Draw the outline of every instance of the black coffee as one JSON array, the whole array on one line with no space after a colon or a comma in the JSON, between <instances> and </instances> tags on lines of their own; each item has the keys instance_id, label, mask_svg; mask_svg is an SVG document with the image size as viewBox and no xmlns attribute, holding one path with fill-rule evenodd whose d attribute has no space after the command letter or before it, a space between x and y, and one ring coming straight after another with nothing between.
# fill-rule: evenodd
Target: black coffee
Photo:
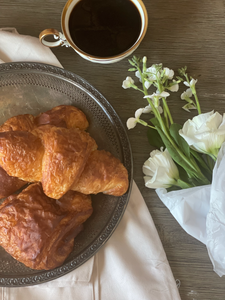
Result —
<instances>
[{"instance_id":1,"label":"black coffee","mask_svg":"<svg viewBox=\"0 0 225 300\"><path fill-rule=\"evenodd\" d=\"M141 31L141 17L135 5L129 0L81 0L76 4L71 13L69 20L69 29L71 37L74 42L80 49L89 54L94 56L103 57L114 56L122 53L129 49L136 41Z\"/></svg>"}]
</instances>

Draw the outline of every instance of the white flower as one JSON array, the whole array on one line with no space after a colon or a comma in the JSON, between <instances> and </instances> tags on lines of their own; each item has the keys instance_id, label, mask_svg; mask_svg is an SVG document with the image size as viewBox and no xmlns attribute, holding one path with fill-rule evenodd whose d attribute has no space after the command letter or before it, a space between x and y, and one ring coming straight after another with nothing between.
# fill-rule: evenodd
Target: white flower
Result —
<instances>
[{"instance_id":1,"label":"white flower","mask_svg":"<svg viewBox=\"0 0 225 300\"><path fill-rule=\"evenodd\" d=\"M148 79L151 81L153 81L157 79L158 76L159 78L160 74L158 70L157 72L157 67L162 66L162 64L156 64L154 65L153 65L145 70L147 71L145 72L149 73L148 75Z\"/></svg>"},{"instance_id":2,"label":"white flower","mask_svg":"<svg viewBox=\"0 0 225 300\"><path fill-rule=\"evenodd\" d=\"M154 93L151 95L144 96L144 98L151 98L151 100L154 106L155 106L161 115L163 112L163 110L161 106L160 107L160 103L159 99L161 99L163 97L168 97L170 94L166 92L159 93L155 92L157 93Z\"/></svg>"},{"instance_id":3,"label":"white flower","mask_svg":"<svg viewBox=\"0 0 225 300\"><path fill-rule=\"evenodd\" d=\"M144 108L139 108L139 109L135 111L135 118L138 119L139 119L144 110Z\"/></svg>"},{"instance_id":4,"label":"white flower","mask_svg":"<svg viewBox=\"0 0 225 300\"><path fill-rule=\"evenodd\" d=\"M179 85L180 84L176 83L171 86L166 89L170 90L172 92L177 92L179 89Z\"/></svg>"},{"instance_id":5,"label":"white flower","mask_svg":"<svg viewBox=\"0 0 225 300\"><path fill-rule=\"evenodd\" d=\"M150 113L152 110L151 106L150 105L150 104L144 108L143 113Z\"/></svg>"},{"instance_id":6,"label":"white flower","mask_svg":"<svg viewBox=\"0 0 225 300\"><path fill-rule=\"evenodd\" d=\"M212 154L217 157L218 152L222 144L225 140L225 114L221 115L217 112L213 111L195 116L191 121L190 119L184 123L183 128L178 132L184 138L191 148L199 152L204 153Z\"/></svg>"},{"instance_id":7,"label":"white flower","mask_svg":"<svg viewBox=\"0 0 225 300\"><path fill-rule=\"evenodd\" d=\"M151 83L150 82L146 80L144 83L144 84L147 90L151 85Z\"/></svg>"},{"instance_id":8,"label":"white flower","mask_svg":"<svg viewBox=\"0 0 225 300\"><path fill-rule=\"evenodd\" d=\"M142 81L142 79L139 71L137 71L136 70L135 75L139 80L141 83Z\"/></svg>"},{"instance_id":9,"label":"white flower","mask_svg":"<svg viewBox=\"0 0 225 300\"><path fill-rule=\"evenodd\" d=\"M131 129L135 127L137 123L137 119L133 117L132 117L128 119L126 124L128 129Z\"/></svg>"},{"instance_id":10,"label":"white flower","mask_svg":"<svg viewBox=\"0 0 225 300\"><path fill-rule=\"evenodd\" d=\"M149 98L154 99L154 97L158 97L158 99L165 98L169 96L170 94L167 92L164 91L160 93L152 93L154 94L144 96L144 98Z\"/></svg>"},{"instance_id":11,"label":"white flower","mask_svg":"<svg viewBox=\"0 0 225 300\"><path fill-rule=\"evenodd\" d=\"M166 67L163 69L165 73L164 74L165 77L169 79L172 79L174 75L174 71L173 70Z\"/></svg>"},{"instance_id":12,"label":"white flower","mask_svg":"<svg viewBox=\"0 0 225 300\"><path fill-rule=\"evenodd\" d=\"M167 149L166 148L163 152L161 148L161 151L157 150L152 151L148 160L144 163L143 168L143 173L147 176L144 176L145 184L146 187L151 188L167 188L175 184L176 184L176 182L179 177L179 173L177 167L171 157Z\"/></svg>"},{"instance_id":13,"label":"white flower","mask_svg":"<svg viewBox=\"0 0 225 300\"><path fill-rule=\"evenodd\" d=\"M198 80L192 79L191 78L190 84L186 81L184 81L184 84L189 87L192 87L196 85L197 81Z\"/></svg>"},{"instance_id":14,"label":"white flower","mask_svg":"<svg viewBox=\"0 0 225 300\"><path fill-rule=\"evenodd\" d=\"M131 129L135 127L138 122L139 119L142 113L144 113L148 110L146 109L145 111L145 108L138 108L140 109L136 110L135 114L135 118L133 117L132 117L128 119L126 124L128 129Z\"/></svg>"},{"instance_id":15,"label":"white flower","mask_svg":"<svg viewBox=\"0 0 225 300\"><path fill-rule=\"evenodd\" d=\"M192 92L191 88L188 88L186 91L181 94L181 98L182 100L186 100L190 98L192 96Z\"/></svg>"},{"instance_id":16,"label":"white flower","mask_svg":"<svg viewBox=\"0 0 225 300\"><path fill-rule=\"evenodd\" d=\"M125 78L127 79L123 81L122 87L125 89L130 88L131 85L134 84L134 80L130 77L129 76Z\"/></svg>"},{"instance_id":17,"label":"white flower","mask_svg":"<svg viewBox=\"0 0 225 300\"><path fill-rule=\"evenodd\" d=\"M135 75L139 80L142 84L142 78L139 71L137 71L136 70ZM151 82L150 82L147 80L145 80L144 85L146 88L147 89L151 86Z\"/></svg>"}]
</instances>

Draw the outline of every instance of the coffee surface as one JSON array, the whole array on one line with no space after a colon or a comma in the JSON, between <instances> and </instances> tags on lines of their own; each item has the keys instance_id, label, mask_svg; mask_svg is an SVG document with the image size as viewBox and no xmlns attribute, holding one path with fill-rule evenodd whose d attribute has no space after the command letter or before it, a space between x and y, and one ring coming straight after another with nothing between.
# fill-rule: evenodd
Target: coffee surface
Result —
<instances>
[{"instance_id":1,"label":"coffee surface","mask_svg":"<svg viewBox=\"0 0 225 300\"><path fill-rule=\"evenodd\" d=\"M71 13L69 20L69 29L71 37L77 47L89 54L100 57L108 57L117 55L124 52L130 48L137 40L141 30L141 17L135 5L129 0L81 0L76 4Z\"/></svg>"}]
</instances>

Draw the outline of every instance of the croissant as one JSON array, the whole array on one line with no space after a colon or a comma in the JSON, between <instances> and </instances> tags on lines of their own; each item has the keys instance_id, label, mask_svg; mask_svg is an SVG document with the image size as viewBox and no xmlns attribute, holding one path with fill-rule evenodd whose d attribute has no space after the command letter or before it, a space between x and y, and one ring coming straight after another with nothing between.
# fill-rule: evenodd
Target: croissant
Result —
<instances>
[{"instance_id":1,"label":"croissant","mask_svg":"<svg viewBox=\"0 0 225 300\"><path fill-rule=\"evenodd\" d=\"M41 181L46 195L52 198L58 199L69 190L71 186L80 176L85 166L87 160L91 152L97 149L97 145L87 132L77 129L69 129L47 125L43 125L31 132L23 131L10 131L0 133L0 164L5 171L11 176L17 177L25 181L32 182Z\"/></svg>"},{"instance_id":2,"label":"croissant","mask_svg":"<svg viewBox=\"0 0 225 300\"><path fill-rule=\"evenodd\" d=\"M35 120L34 116L30 114L23 114L25 115L20 115L9 118L4 124L0 126L0 132L13 131L32 131L36 126L34 122Z\"/></svg>"},{"instance_id":3,"label":"croissant","mask_svg":"<svg viewBox=\"0 0 225 300\"><path fill-rule=\"evenodd\" d=\"M55 107L50 110L43 113L42 113L35 118L34 122L36 126L45 125L47 124L52 125L59 127L74 128L78 128L82 130L86 130L88 128L89 124L87 119L84 113L76 107L68 105L62 105Z\"/></svg>"},{"instance_id":4,"label":"croissant","mask_svg":"<svg viewBox=\"0 0 225 300\"><path fill-rule=\"evenodd\" d=\"M80 194L76 192L70 191L64 195L61 199L57 200L52 199L46 196L43 191L40 183L35 183L30 185L19 194L10 196L0 205L0 245L11 255L16 259L32 269L43 270L52 269L62 264L72 250L74 245L74 238L83 228L83 224L91 215L93 211L90 196Z\"/></svg>"},{"instance_id":5,"label":"croissant","mask_svg":"<svg viewBox=\"0 0 225 300\"><path fill-rule=\"evenodd\" d=\"M50 110L40 114L35 117L33 115L29 114L18 115L10 118L2 125L0 127L0 132L11 131L31 131L35 128L41 125L53 125L58 127L73 128L78 128L84 130L88 128L89 124L87 119L85 115L82 111L75 107L70 105L62 105L55 107Z\"/></svg>"},{"instance_id":6,"label":"croissant","mask_svg":"<svg viewBox=\"0 0 225 300\"><path fill-rule=\"evenodd\" d=\"M36 118L30 114L19 115L9 118L0 128L0 132L11 131L32 131L38 126L45 124L49 124L54 125L58 127L75 128L85 129L89 126L87 119L85 115L82 111L75 107L70 105L60 105L44 113L39 114ZM0 198L5 198L12 194L27 184L27 182L15 177L8 175L6 171L0 166Z\"/></svg>"},{"instance_id":7,"label":"croissant","mask_svg":"<svg viewBox=\"0 0 225 300\"><path fill-rule=\"evenodd\" d=\"M73 128L78 127L84 129L89 125L85 115L79 110L71 106L66 106L62 105L55 108L34 118L30 115L19 116L11 118L0 127L0 165L9 175L30 182L40 181L47 196L58 199L70 189L87 194L95 194L101 192L112 195L119 196L124 194L128 188L128 173L122 163L108 152L96 150L97 146L94 140L83 130ZM9 131L1 133L1 128L8 128ZM79 121L72 120L76 115ZM24 116L24 122L22 122L23 116ZM52 123L56 125L47 125Z\"/></svg>"},{"instance_id":8,"label":"croissant","mask_svg":"<svg viewBox=\"0 0 225 300\"><path fill-rule=\"evenodd\" d=\"M110 153L104 150L96 150L91 153L88 159L84 169L78 181L73 184L71 188L72 190L80 192L84 194L96 194L100 192L111 195L117 196L121 196L127 191L129 183L128 180L128 173L126 169L121 162Z\"/></svg>"}]
</instances>

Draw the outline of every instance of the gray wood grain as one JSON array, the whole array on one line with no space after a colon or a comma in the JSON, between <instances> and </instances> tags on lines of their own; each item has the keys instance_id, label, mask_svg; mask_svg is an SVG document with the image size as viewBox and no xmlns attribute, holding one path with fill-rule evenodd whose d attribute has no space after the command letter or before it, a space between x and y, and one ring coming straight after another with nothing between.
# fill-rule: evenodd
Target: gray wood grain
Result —
<instances>
[{"instance_id":1,"label":"gray wood grain","mask_svg":"<svg viewBox=\"0 0 225 300\"><path fill-rule=\"evenodd\" d=\"M162 63L166 66L175 70L186 65L191 75L198 80L197 88L203 112L215 109L221 113L225 111L225 18L224 6L225 0L206 0L202 1L190 0L160 0L156 1L144 0L149 16L149 26L146 36L140 46L135 52L136 56L148 56L149 65L156 63ZM143 163L148 157L151 150L146 137L146 131L144 127L139 126L128 132L133 152L134 164L134 178L142 193L156 226L166 253L175 278L181 280L180 295L183 300L224 300L225 278L220 278L213 270L205 246L190 236L181 228L158 198L153 190L149 190L144 186L142 170ZM128 74L129 65L127 59L115 64L109 65L92 64L78 56L73 50L64 47L52 49L64 68L83 77L100 91L114 107L125 124L128 117L133 116L136 109L144 105L142 97L137 91L121 89L122 82ZM60 30L60 15L66 1L60 0L56 1L50 0L0 0L0 27L16 27L19 33L38 37L39 33L46 28L54 28ZM180 108L184 105L177 94L170 101L170 105L175 121L182 123L189 117L193 117L194 113L188 114Z\"/></svg>"}]
</instances>

